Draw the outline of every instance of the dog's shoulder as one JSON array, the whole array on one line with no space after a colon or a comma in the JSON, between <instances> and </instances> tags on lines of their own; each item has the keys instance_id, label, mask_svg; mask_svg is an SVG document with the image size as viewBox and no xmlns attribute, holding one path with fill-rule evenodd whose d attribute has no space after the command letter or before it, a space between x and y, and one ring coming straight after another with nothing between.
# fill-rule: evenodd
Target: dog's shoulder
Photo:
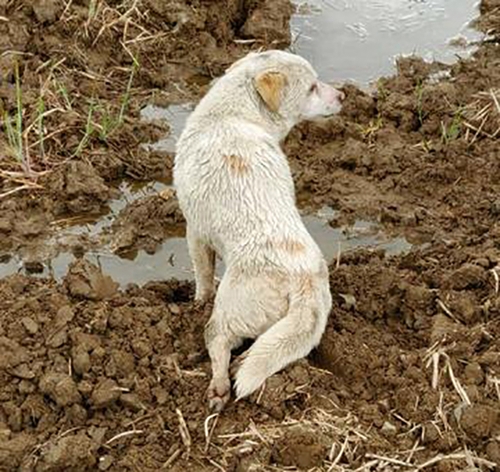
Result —
<instances>
[{"instance_id":1,"label":"dog's shoulder","mask_svg":"<svg viewBox=\"0 0 500 472\"><path fill-rule=\"evenodd\" d=\"M237 119L230 119L208 123L192 122L185 130L178 142L176 159L186 158L214 162L225 158L228 154L233 155L253 161L262 162L273 162L277 161L286 162L286 157L275 138L271 135L259 124Z\"/></svg>"}]
</instances>

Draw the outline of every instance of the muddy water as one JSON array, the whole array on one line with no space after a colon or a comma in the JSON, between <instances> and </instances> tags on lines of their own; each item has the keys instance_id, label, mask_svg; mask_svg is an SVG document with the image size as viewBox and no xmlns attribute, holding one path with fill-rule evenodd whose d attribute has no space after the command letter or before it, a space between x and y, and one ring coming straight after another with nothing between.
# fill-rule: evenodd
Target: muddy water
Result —
<instances>
[{"instance_id":1,"label":"muddy water","mask_svg":"<svg viewBox=\"0 0 500 472\"><path fill-rule=\"evenodd\" d=\"M100 266L104 272L110 275L123 287L131 283L142 285L152 280L163 280L173 278L181 280L192 280L193 276L186 241L181 237L168 238L153 256L141 250L131 259L120 257L111 251L109 241L105 236L109 228L119 212L132 202L138 199L157 194L168 187L168 183L152 182L145 185L132 185L125 182L120 185L121 197L110 202L108 213L92 220L75 220L70 227L61 227L55 236L43 245L36 248L37 253L29 252L17 254L0 264L0 278L18 272L26 272L25 264L26 260L34 259L44 262L43 271L37 275L52 277L59 281L64 277L71 262L75 260L75 256L70 252L61 251L60 247L67 246L71 238L84 236L93 241L98 249L88 250L84 257ZM328 208L323 208L316 214L303 214L303 221L330 263L343 253L359 247L383 248L389 256L410 251L411 245L405 238L388 238L374 222L358 220L351 227L333 228L329 223L335 216L335 212ZM167 120L170 126L170 133L163 139L156 143L145 143L144 146L160 151L172 153L175 149L175 143L193 106L189 105L173 105L167 109L151 106L146 107L142 113L144 120ZM222 276L223 268L219 263L218 276Z\"/></svg>"},{"instance_id":2,"label":"muddy water","mask_svg":"<svg viewBox=\"0 0 500 472\"><path fill-rule=\"evenodd\" d=\"M152 105L147 106L141 110L141 116L144 121L153 121L160 120L167 121L170 127L170 131L167 136L156 143L150 143L143 145L151 150L160 151L171 153L175 152L175 143L180 134L189 115L194 108L194 104L184 104L182 105L173 105L167 108L164 108Z\"/></svg>"},{"instance_id":3,"label":"muddy water","mask_svg":"<svg viewBox=\"0 0 500 472\"><path fill-rule=\"evenodd\" d=\"M148 281L175 278L181 280L193 280L193 275L185 238L169 238L163 244L158 252L152 256L141 250L134 260L126 260L113 255L90 255L88 259L98 261L104 271L112 276L114 280L123 286L133 282L142 285ZM333 261L340 253L360 247L384 248L389 256L410 251L411 245L404 237L390 238L382 232L372 223L365 221L358 221L351 227L342 229L330 227L327 220L321 213L314 215L306 215L302 218L308 229L329 261ZM216 275L221 276L223 272L223 266L219 261ZM65 274L65 270L60 270L56 276Z\"/></svg>"},{"instance_id":4,"label":"muddy water","mask_svg":"<svg viewBox=\"0 0 500 472\"><path fill-rule=\"evenodd\" d=\"M14 255L0 264L0 278L16 273L26 273L25 261L32 260L43 261L43 271L37 275L52 277L59 281L66 275L69 264L76 259L72 252L60 251L61 247L68 246L72 238L85 236L89 240L94 241L97 248L88 250L84 257L100 266L104 272L110 275L123 287L132 283L142 285L152 280L163 280L173 278L181 280L193 280L193 275L185 237L175 237L167 239L153 256L141 250L132 258L128 259L114 254L110 248L110 238L105 235L119 212L132 202L150 195L155 195L170 186L164 182L153 182L139 186L124 182L120 185L121 197L110 202L108 213L92 220L77 220L70 226L60 227L55 236L33 250ZM341 254L359 247L382 248L388 256L403 253L411 250L411 244L403 237L391 238L384 234L376 223L359 220L352 226L334 229L329 223L336 215L335 210L324 207L315 214L303 214L303 221L323 252L329 263L337 259ZM177 133L182 127L185 117L183 108L172 122L172 133ZM171 143L175 143L175 139L170 137L154 145L163 149ZM223 271L222 263L219 263L217 272L220 277ZM168 114L179 109L163 111Z\"/></svg>"},{"instance_id":5,"label":"muddy water","mask_svg":"<svg viewBox=\"0 0 500 472\"><path fill-rule=\"evenodd\" d=\"M190 261L185 238L168 238L156 253L152 255L140 250L134 259L125 259L113 253L107 244L97 250L86 252L85 258L97 264L118 283L123 287L132 283L142 285L152 280L163 280L173 278L181 280L193 280ZM332 228L328 222L335 217L335 212L328 208L323 208L316 214L305 214L302 220L320 247L328 261L332 262L343 253L359 247L383 248L388 256L408 252L412 246L404 237L388 238L375 223L360 220L350 227ZM63 230L58 234L57 240L48 241L46 247L48 251L43 270L39 275L52 277L59 281L66 275L69 264L76 259L70 252L58 252L51 257L50 247L56 249L57 245L73 235L85 235L96 237L110 225L116 213L129 202L147 195L151 195L166 188L165 184L157 182L141 189L136 189L122 184L122 190L126 198L111 202L112 211L96 221L74 226ZM19 272L25 272L22 256L18 255L0 265L0 277ZM219 263L217 272L220 277L223 271L222 263Z\"/></svg>"},{"instance_id":6,"label":"muddy water","mask_svg":"<svg viewBox=\"0 0 500 472\"><path fill-rule=\"evenodd\" d=\"M321 76L328 80L340 81L351 80L366 85L380 76L393 74L396 56L414 53L428 60L438 60L444 62L453 62L457 55L464 56L471 52L471 42L479 40L480 34L471 28L470 23L478 14L477 4L475 0L310 0L306 2L295 1L298 6L297 13L292 19L292 28L295 38L292 49L310 60Z\"/></svg>"}]
</instances>

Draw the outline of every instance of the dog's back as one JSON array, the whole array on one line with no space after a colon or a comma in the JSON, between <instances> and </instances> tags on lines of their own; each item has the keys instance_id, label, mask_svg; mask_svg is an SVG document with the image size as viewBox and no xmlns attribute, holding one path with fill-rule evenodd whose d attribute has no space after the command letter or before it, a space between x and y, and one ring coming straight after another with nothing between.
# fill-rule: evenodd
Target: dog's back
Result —
<instances>
[{"instance_id":1,"label":"dog's back","mask_svg":"<svg viewBox=\"0 0 500 472\"><path fill-rule=\"evenodd\" d=\"M295 205L293 181L287 161L278 144L264 130L253 124L234 118L230 120L222 120L201 130L196 122L188 125L179 145L175 176L180 204L186 218L217 251L229 267L233 259L251 258L255 263L264 257L262 264L268 264L267 259L276 255L266 253L266 247L270 242L282 240L285 232L287 239L293 240L319 255L319 250L303 225ZM291 265L297 263L296 257L290 260ZM304 263L310 261L309 257L304 257Z\"/></svg>"}]
</instances>

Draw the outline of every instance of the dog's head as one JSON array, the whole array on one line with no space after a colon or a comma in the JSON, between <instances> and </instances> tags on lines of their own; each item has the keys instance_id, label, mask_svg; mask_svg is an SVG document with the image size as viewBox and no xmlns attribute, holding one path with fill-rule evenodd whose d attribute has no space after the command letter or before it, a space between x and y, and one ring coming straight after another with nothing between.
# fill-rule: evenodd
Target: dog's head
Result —
<instances>
[{"instance_id":1,"label":"dog's head","mask_svg":"<svg viewBox=\"0 0 500 472\"><path fill-rule=\"evenodd\" d=\"M341 110L344 93L318 80L316 73L308 61L301 57L287 52L276 50L271 50L260 53L250 53L235 63L226 71L226 75L240 75L251 81L251 86L255 91L261 102L270 112L280 115L288 121L296 123L303 120L329 116L337 113Z\"/></svg>"}]
</instances>

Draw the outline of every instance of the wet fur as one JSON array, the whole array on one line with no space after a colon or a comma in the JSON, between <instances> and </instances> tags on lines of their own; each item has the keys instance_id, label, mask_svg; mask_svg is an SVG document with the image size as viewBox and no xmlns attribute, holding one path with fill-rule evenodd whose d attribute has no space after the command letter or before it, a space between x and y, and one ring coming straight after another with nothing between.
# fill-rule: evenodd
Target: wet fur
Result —
<instances>
[{"instance_id":1,"label":"wet fur","mask_svg":"<svg viewBox=\"0 0 500 472\"><path fill-rule=\"evenodd\" d=\"M214 292L215 253L223 259L226 269L216 294L213 312L205 331L205 339L212 363L213 376L208 391L210 406L219 411L230 397L229 368L232 350L239 346L246 337L256 339L244 357L235 377L236 398L246 397L260 387L268 377L292 362L308 354L320 341L331 307L327 265L319 248L305 227L296 207L293 181L287 159L279 145L294 124L302 120L302 110L321 106L305 96L316 78L315 72L304 59L285 52L273 51L261 54L253 53L236 63L215 83L190 117L178 142L174 174L174 181L181 207L187 221L187 241L195 272L196 300L205 302ZM326 113L339 111L331 90L326 90L329 102Z\"/></svg>"}]
</instances>

